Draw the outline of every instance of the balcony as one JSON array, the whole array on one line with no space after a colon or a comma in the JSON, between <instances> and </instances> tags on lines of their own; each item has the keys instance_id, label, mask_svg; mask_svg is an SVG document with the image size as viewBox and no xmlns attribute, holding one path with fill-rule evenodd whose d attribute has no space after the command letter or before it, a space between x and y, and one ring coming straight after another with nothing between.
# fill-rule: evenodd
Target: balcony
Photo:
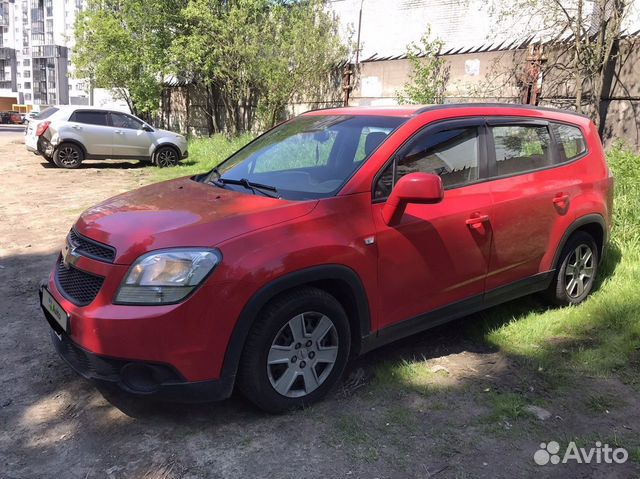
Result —
<instances>
[{"instance_id":1,"label":"balcony","mask_svg":"<svg viewBox=\"0 0 640 479\"><path fill-rule=\"evenodd\" d=\"M12 82L10 81L0 81L0 89L7 89L11 90L12 88Z\"/></svg>"},{"instance_id":2,"label":"balcony","mask_svg":"<svg viewBox=\"0 0 640 479\"><path fill-rule=\"evenodd\" d=\"M56 45L41 45L37 46L32 46L32 58L67 58L67 48L62 46Z\"/></svg>"},{"instance_id":3,"label":"balcony","mask_svg":"<svg viewBox=\"0 0 640 479\"><path fill-rule=\"evenodd\" d=\"M2 47L0 47L0 60L2 60L7 61L12 59L15 58L15 50L10 48Z\"/></svg>"}]
</instances>

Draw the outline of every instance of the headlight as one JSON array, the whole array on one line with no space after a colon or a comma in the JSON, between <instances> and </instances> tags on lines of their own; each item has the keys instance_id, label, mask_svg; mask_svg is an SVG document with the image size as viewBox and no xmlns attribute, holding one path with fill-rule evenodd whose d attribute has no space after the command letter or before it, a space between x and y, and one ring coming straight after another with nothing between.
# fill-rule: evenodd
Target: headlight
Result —
<instances>
[{"instance_id":1,"label":"headlight","mask_svg":"<svg viewBox=\"0 0 640 479\"><path fill-rule=\"evenodd\" d=\"M170 304L179 302L185 298L203 282L206 277L210 274L221 260L221 254L216 250L186 248L163 250L149 253L142 256L136 260L127 273L118 291L114 302L118 304Z\"/></svg>"}]
</instances>

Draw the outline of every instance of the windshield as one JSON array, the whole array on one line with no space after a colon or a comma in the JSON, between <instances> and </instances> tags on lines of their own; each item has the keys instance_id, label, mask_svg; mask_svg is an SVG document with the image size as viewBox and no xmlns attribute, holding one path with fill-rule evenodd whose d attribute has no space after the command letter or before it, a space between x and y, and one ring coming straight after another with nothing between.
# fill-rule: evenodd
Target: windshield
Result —
<instances>
[{"instance_id":1,"label":"windshield","mask_svg":"<svg viewBox=\"0 0 640 479\"><path fill-rule=\"evenodd\" d=\"M232 156L203 178L204 182L222 179L218 184L233 190L251 192L246 186L246 182L272 187L280 198L298 200L323 198L335 195L349 178L394 129L404 122L406 118L376 116L311 115L298 117L275 128L258 138Z\"/></svg>"}]
</instances>

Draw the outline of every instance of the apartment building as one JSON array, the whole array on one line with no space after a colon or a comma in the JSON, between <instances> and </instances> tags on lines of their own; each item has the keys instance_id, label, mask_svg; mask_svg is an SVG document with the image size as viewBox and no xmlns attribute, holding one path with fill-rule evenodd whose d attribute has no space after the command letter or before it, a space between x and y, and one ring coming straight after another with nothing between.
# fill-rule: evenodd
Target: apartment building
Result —
<instances>
[{"instance_id":1,"label":"apartment building","mask_svg":"<svg viewBox=\"0 0 640 479\"><path fill-rule=\"evenodd\" d=\"M73 45L73 27L77 14L84 6L86 0L0 0L0 101L5 104L12 98L15 104L31 106L37 108L44 105L65 104L89 104L88 84L84 81L71 78L72 69L70 56Z\"/></svg>"}]
</instances>

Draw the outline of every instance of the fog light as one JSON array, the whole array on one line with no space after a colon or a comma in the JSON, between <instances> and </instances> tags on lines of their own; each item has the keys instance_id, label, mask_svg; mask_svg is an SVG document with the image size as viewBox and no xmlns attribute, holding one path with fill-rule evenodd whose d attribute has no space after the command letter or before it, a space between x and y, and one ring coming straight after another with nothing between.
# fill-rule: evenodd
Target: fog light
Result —
<instances>
[{"instance_id":1,"label":"fog light","mask_svg":"<svg viewBox=\"0 0 640 479\"><path fill-rule=\"evenodd\" d=\"M152 393L156 391L162 382L162 373L150 365L135 363L128 363L120 371L122 383L128 388L135 392L142 393Z\"/></svg>"}]
</instances>

